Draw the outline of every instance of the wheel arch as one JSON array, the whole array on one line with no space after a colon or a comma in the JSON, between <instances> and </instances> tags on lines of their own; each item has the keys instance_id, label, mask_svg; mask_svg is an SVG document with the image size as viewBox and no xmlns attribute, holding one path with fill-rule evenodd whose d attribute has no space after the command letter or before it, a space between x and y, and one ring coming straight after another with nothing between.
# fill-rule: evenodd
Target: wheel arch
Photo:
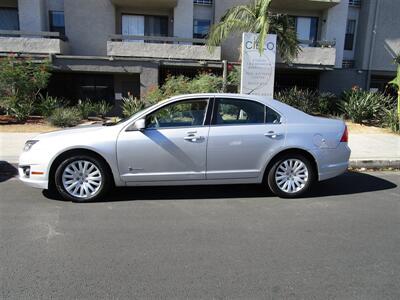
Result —
<instances>
[{"instance_id":1,"label":"wheel arch","mask_svg":"<svg viewBox=\"0 0 400 300\"><path fill-rule=\"evenodd\" d=\"M55 173L58 167L62 161L66 159L75 155L86 155L94 157L102 161L106 167L109 174L112 179L112 185L116 186L115 185L115 181L114 174L113 172L110 164L102 155L95 151L91 149L83 148L72 148L74 149L69 149L59 153L51 163L48 174L48 178L49 186L54 186L55 180Z\"/></svg>"},{"instance_id":2,"label":"wheel arch","mask_svg":"<svg viewBox=\"0 0 400 300\"><path fill-rule=\"evenodd\" d=\"M300 154L305 156L311 163L316 174L317 178L319 177L318 164L316 159L314 155L310 152L304 149L300 148L288 148L280 151L275 154L268 162L264 170L263 177L263 181L267 178L268 174L269 171L275 162L280 158L285 155L290 154Z\"/></svg>"}]
</instances>

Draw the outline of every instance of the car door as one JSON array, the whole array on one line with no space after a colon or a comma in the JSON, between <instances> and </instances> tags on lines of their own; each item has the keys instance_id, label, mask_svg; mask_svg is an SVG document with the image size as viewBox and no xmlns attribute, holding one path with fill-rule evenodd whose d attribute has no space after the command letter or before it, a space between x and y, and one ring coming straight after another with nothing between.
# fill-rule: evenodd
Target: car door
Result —
<instances>
[{"instance_id":1,"label":"car door","mask_svg":"<svg viewBox=\"0 0 400 300\"><path fill-rule=\"evenodd\" d=\"M140 131L129 128L120 133L117 143L117 153L118 165L122 180L127 182L193 180L204 180L206 167L206 148L208 136L209 125L205 125L209 99L189 99L168 104L151 113L146 116L146 128Z\"/></svg>"},{"instance_id":2,"label":"car door","mask_svg":"<svg viewBox=\"0 0 400 300\"><path fill-rule=\"evenodd\" d=\"M207 152L207 168L206 179L226 179L255 178L259 177L271 153L277 148L283 146L285 133L284 125L281 122L281 117L278 113L261 103L245 99L223 98L217 98L214 105L212 121L210 128Z\"/></svg>"}]
</instances>

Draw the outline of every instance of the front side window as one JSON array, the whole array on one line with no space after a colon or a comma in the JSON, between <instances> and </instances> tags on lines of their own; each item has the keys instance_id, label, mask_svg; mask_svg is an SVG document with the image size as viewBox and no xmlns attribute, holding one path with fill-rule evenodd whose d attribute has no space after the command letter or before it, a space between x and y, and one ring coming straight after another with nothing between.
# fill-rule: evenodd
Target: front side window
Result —
<instances>
[{"instance_id":1,"label":"front side window","mask_svg":"<svg viewBox=\"0 0 400 300\"><path fill-rule=\"evenodd\" d=\"M53 32L58 32L62 35L65 35L65 31L64 12L62 11L50 11L49 13L50 23L49 21L50 27L50 31Z\"/></svg>"},{"instance_id":2,"label":"front side window","mask_svg":"<svg viewBox=\"0 0 400 300\"><path fill-rule=\"evenodd\" d=\"M265 116L266 108L263 104L256 102L247 100L229 99L216 99L216 107L213 118L213 123L217 125L229 125L252 124L257 124L265 122Z\"/></svg>"},{"instance_id":3,"label":"front side window","mask_svg":"<svg viewBox=\"0 0 400 300\"><path fill-rule=\"evenodd\" d=\"M159 128L182 127L194 127L203 126L206 114L208 104L208 100L204 99L205 100L192 100L182 101L168 105L147 116L146 121L146 128Z\"/></svg>"},{"instance_id":4,"label":"front side window","mask_svg":"<svg viewBox=\"0 0 400 300\"><path fill-rule=\"evenodd\" d=\"M19 30L19 25L18 10L15 8L4 8L0 7L0 30Z\"/></svg>"}]
</instances>

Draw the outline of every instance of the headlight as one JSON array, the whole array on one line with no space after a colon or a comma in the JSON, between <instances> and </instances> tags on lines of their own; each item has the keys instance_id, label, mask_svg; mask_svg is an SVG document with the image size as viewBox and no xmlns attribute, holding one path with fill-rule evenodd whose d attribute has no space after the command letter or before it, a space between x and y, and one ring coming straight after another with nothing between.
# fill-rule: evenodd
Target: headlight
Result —
<instances>
[{"instance_id":1,"label":"headlight","mask_svg":"<svg viewBox=\"0 0 400 300\"><path fill-rule=\"evenodd\" d=\"M30 150L32 146L38 142L38 140L28 140L25 144L23 150L25 152Z\"/></svg>"}]
</instances>

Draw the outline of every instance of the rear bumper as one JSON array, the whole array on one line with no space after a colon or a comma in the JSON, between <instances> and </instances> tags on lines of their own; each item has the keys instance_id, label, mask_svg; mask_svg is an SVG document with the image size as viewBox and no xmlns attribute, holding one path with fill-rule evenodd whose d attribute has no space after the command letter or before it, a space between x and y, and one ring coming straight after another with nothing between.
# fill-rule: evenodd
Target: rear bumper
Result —
<instances>
[{"instance_id":1,"label":"rear bumper","mask_svg":"<svg viewBox=\"0 0 400 300\"><path fill-rule=\"evenodd\" d=\"M351 151L347 144L348 143L340 143L336 149L317 149L314 153L317 158L318 166L318 177L319 181L326 180L340 175L347 171L349 166L349 162Z\"/></svg>"}]
</instances>

